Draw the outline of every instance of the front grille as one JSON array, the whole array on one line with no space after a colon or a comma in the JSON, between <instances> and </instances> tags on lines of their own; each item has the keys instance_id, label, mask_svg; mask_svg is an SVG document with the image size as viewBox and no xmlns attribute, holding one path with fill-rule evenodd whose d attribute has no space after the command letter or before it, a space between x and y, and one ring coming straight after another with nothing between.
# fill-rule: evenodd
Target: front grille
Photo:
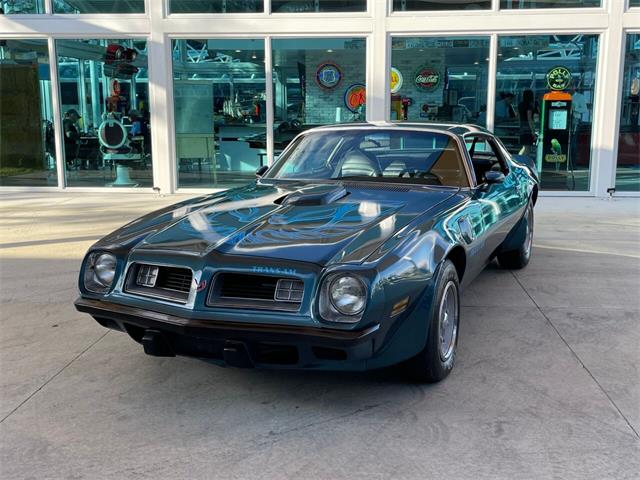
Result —
<instances>
[{"instance_id":1,"label":"front grille","mask_svg":"<svg viewBox=\"0 0 640 480\"><path fill-rule=\"evenodd\" d=\"M220 297L225 298L238 298L268 300L273 300L278 279L274 277L229 273L223 273L218 276L216 284L219 282L220 292Z\"/></svg>"},{"instance_id":2,"label":"front grille","mask_svg":"<svg viewBox=\"0 0 640 480\"><path fill-rule=\"evenodd\" d=\"M161 268L156 287L158 288L175 291L177 292L188 293L191 287L192 277L191 271L187 269L168 267Z\"/></svg>"},{"instance_id":3,"label":"front grille","mask_svg":"<svg viewBox=\"0 0 640 480\"><path fill-rule=\"evenodd\" d=\"M176 267L145 264L133 264L130 269L125 287L126 292L182 303L186 303L188 299L191 288L193 275L191 270L187 268Z\"/></svg>"},{"instance_id":4,"label":"front grille","mask_svg":"<svg viewBox=\"0 0 640 480\"><path fill-rule=\"evenodd\" d=\"M207 303L211 306L221 306L241 308L252 308L295 311L299 309L303 297L304 285L302 281L294 278L282 278L271 276L223 272L216 275Z\"/></svg>"}]
</instances>

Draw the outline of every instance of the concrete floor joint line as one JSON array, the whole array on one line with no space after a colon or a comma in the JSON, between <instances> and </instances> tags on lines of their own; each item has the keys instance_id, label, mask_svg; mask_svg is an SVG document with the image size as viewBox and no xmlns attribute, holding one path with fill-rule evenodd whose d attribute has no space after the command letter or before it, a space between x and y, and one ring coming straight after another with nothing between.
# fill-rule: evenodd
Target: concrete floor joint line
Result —
<instances>
[{"instance_id":1,"label":"concrete floor joint line","mask_svg":"<svg viewBox=\"0 0 640 480\"><path fill-rule=\"evenodd\" d=\"M592 373L565 339L557 328L550 319L543 311L541 307L529 293L519 279L513 270L509 270L515 280L536 307L539 312L553 329L581 366L588 374L601 391L624 420L637 438L640 439L640 435L632 425L609 394L605 390Z\"/></svg>"},{"instance_id":2,"label":"concrete floor joint line","mask_svg":"<svg viewBox=\"0 0 640 480\"><path fill-rule=\"evenodd\" d=\"M0 424L2 423L12 415L18 410L39 392L58 376L79 358L90 349L104 338L109 332L108 331L103 334L86 348L79 353L50 378L47 380L39 387L33 392L29 395L4 417L0 420Z\"/></svg>"}]
</instances>

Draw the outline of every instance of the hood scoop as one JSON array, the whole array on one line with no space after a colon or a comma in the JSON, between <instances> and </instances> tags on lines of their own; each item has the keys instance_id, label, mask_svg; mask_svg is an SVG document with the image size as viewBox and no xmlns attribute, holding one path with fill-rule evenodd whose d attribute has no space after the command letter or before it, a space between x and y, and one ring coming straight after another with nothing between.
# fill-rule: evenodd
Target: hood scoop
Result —
<instances>
[{"instance_id":1,"label":"hood scoop","mask_svg":"<svg viewBox=\"0 0 640 480\"><path fill-rule=\"evenodd\" d=\"M306 187L295 191L282 198L278 203L285 206L311 206L326 205L335 202L348 195L348 193L343 185L317 185L319 186Z\"/></svg>"}]
</instances>

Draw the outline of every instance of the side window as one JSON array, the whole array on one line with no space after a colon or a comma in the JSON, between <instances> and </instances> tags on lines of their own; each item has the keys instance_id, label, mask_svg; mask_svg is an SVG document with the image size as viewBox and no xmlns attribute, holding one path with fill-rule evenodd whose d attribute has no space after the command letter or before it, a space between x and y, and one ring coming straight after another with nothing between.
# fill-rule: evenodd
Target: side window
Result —
<instances>
[{"instance_id":1,"label":"side window","mask_svg":"<svg viewBox=\"0 0 640 480\"><path fill-rule=\"evenodd\" d=\"M483 136L470 136L465 138L465 144L470 155L476 179L478 184L484 183L485 173L490 170L495 170L500 171L506 175L509 171L506 163L497 145L491 140Z\"/></svg>"},{"instance_id":2,"label":"side window","mask_svg":"<svg viewBox=\"0 0 640 480\"><path fill-rule=\"evenodd\" d=\"M469 183L467 175L463 165L463 160L461 157L460 152L456 145L451 141L448 147L437 153L437 155L429 173L437 178L440 185L463 187L469 187Z\"/></svg>"},{"instance_id":3,"label":"side window","mask_svg":"<svg viewBox=\"0 0 640 480\"><path fill-rule=\"evenodd\" d=\"M501 150L494 140L489 140L486 142L491 149L499 165L500 171L506 176L509 172L508 165Z\"/></svg>"}]
</instances>

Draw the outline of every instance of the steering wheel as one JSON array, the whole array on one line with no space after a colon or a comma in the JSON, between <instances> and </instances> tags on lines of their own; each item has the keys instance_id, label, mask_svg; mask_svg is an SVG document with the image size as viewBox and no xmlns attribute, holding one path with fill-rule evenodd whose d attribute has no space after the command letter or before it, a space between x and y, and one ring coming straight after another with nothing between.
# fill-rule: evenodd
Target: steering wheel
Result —
<instances>
[{"instance_id":1,"label":"steering wheel","mask_svg":"<svg viewBox=\"0 0 640 480\"><path fill-rule=\"evenodd\" d=\"M440 178L436 175L430 172L424 171L426 172L420 172L418 176L419 178L435 182L439 185L441 185L441 183Z\"/></svg>"}]
</instances>

